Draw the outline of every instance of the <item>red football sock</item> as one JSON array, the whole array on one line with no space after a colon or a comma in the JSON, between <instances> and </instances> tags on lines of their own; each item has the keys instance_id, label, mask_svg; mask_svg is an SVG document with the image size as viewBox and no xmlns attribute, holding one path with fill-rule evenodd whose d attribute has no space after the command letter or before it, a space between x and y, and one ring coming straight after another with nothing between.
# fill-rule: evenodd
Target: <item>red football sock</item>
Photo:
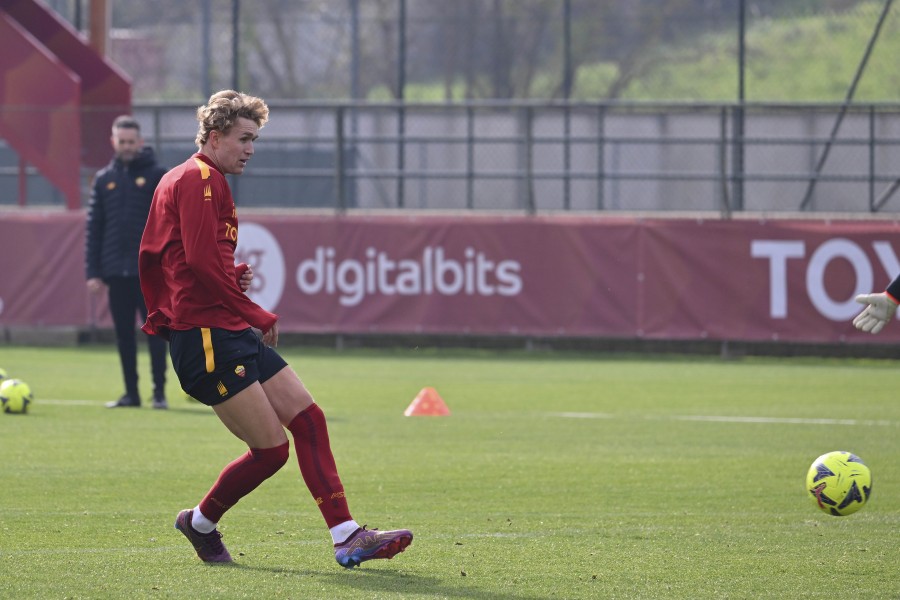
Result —
<instances>
[{"instance_id":1,"label":"red football sock","mask_svg":"<svg viewBox=\"0 0 900 600\"><path fill-rule=\"evenodd\" d=\"M352 519L345 496L344 491L331 450L325 417L321 409L315 403L298 414L287 427L293 435L295 448L302 476L318 506L329 528Z\"/></svg>"},{"instance_id":2,"label":"red football sock","mask_svg":"<svg viewBox=\"0 0 900 600\"><path fill-rule=\"evenodd\" d=\"M245 496L278 471L287 461L289 454L289 442L276 447L263 449L253 448L232 462L223 469L215 483L200 503L199 507L202 514L210 520L217 523L225 512Z\"/></svg>"}]
</instances>

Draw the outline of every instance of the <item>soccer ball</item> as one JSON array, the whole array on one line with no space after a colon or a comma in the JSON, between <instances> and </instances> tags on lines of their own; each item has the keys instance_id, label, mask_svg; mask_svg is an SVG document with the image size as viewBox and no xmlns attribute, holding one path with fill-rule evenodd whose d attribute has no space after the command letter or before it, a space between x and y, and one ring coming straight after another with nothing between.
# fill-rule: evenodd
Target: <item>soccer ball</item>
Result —
<instances>
[{"instance_id":1,"label":"soccer ball","mask_svg":"<svg viewBox=\"0 0 900 600\"><path fill-rule=\"evenodd\" d=\"M26 414L29 406L33 400L33 395L31 390L27 383L17 379L5 379L0 386L0 400L3 412L10 414Z\"/></svg>"},{"instance_id":2,"label":"soccer ball","mask_svg":"<svg viewBox=\"0 0 900 600\"><path fill-rule=\"evenodd\" d=\"M806 476L806 486L813 500L821 510L834 516L845 516L855 513L864 506L870 496L872 488L871 472L858 456L846 451L833 451L818 457L811 466Z\"/></svg>"}]
</instances>

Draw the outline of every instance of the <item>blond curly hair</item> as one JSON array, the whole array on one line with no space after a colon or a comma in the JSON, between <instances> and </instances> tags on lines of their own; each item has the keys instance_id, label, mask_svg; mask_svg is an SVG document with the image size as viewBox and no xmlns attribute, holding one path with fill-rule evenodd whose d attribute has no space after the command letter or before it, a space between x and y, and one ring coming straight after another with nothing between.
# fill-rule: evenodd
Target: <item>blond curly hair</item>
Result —
<instances>
[{"instance_id":1,"label":"blond curly hair","mask_svg":"<svg viewBox=\"0 0 900 600\"><path fill-rule=\"evenodd\" d=\"M232 90L223 90L212 95L206 105L197 108L197 117L199 127L195 142L200 148L208 141L210 132L215 131L227 133L235 123L237 119L242 117L253 120L260 129L268 120L269 110L265 102L260 98Z\"/></svg>"}]
</instances>

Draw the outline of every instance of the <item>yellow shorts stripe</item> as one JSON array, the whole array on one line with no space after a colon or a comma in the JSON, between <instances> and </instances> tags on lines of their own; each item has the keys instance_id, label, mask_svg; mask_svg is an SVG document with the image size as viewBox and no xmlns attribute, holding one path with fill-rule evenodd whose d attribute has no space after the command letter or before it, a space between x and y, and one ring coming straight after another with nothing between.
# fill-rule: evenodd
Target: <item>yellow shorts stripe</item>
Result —
<instances>
[{"instance_id":1,"label":"yellow shorts stripe","mask_svg":"<svg viewBox=\"0 0 900 600\"><path fill-rule=\"evenodd\" d=\"M212 373L215 369L215 364L214 355L211 337L211 332L209 328L201 328L201 332L206 365L206 373Z\"/></svg>"}]
</instances>

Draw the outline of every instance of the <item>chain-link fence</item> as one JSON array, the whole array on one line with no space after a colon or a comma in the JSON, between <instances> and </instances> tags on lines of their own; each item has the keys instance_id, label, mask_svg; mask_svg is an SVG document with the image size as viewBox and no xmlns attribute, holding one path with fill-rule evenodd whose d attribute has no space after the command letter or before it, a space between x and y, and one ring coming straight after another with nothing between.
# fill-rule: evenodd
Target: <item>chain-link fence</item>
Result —
<instances>
[{"instance_id":1,"label":"chain-link fence","mask_svg":"<svg viewBox=\"0 0 900 600\"><path fill-rule=\"evenodd\" d=\"M270 123L262 129L254 157L244 175L232 179L241 206L394 209L560 211L740 211L889 212L896 209L897 166L900 162L900 105L856 105L845 114L837 137L830 136L842 105L744 105L744 138L735 137L735 105L519 102L432 104L272 103ZM194 149L193 105L139 105L135 111L165 164L182 162ZM735 168L737 147L743 156L744 171Z\"/></svg>"},{"instance_id":2,"label":"chain-link fence","mask_svg":"<svg viewBox=\"0 0 900 600\"><path fill-rule=\"evenodd\" d=\"M200 0L196 2L111 0L111 56L132 78L137 114L164 164L175 165L193 150L194 109L212 91L233 86L265 98L274 109L247 174L235 181L239 203L255 206L454 209L546 211L642 210L891 212L897 184L900 65L900 13L890 0L622 0L603 2L592 0L330 0ZM0 203L57 203L59 195L30 168L0 146ZM82 28L84 0L49 0L62 17Z\"/></svg>"},{"instance_id":3,"label":"chain-link fence","mask_svg":"<svg viewBox=\"0 0 900 600\"><path fill-rule=\"evenodd\" d=\"M798 104L596 103L521 101L479 101L451 103L288 103L270 102L270 121L261 131L251 163L243 176L231 178L237 200L241 206L336 209L512 210L532 213L556 211L714 211L727 216L734 212L896 213L900 154L900 104ZM143 103L133 106L147 143L156 149L160 163L171 168L195 152L196 104ZM11 149L0 144L0 204L65 205L60 192L50 186L33 167L17 165ZM94 170L84 169L82 201ZM742 136L736 126L738 113L742 116Z\"/></svg>"},{"instance_id":4,"label":"chain-link fence","mask_svg":"<svg viewBox=\"0 0 900 600\"><path fill-rule=\"evenodd\" d=\"M200 100L219 88L237 87L272 100L332 100L337 99L453 101L479 99L542 99L679 101L834 102L843 100L887 2L883 0L420 0L153 0L111 0L111 56L133 79L136 100ZM864 102L894 101L900 80L900 9L891 6L855 97ZM85 29L85 0L47 0L63 17Z\"/></svg>"}]
</instances>

